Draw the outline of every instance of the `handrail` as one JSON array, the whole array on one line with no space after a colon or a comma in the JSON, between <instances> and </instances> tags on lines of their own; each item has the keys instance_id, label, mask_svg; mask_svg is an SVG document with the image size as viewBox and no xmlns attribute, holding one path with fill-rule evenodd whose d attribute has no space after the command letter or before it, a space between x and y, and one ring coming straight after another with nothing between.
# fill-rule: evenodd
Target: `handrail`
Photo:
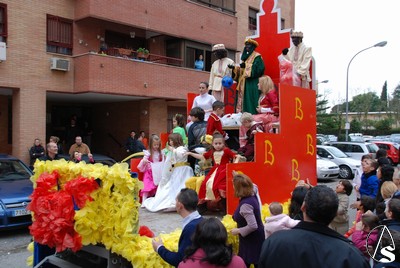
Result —
<instances>
[{"instance_id":1,"label":"handrail","mask_svg":"<svg viewBox=\"0 0 400 268\"><path fill-rule=\"evenodd\" d=\"M119 145L120 148L124 146L119 142L117 138L110 133L108 133L108 135L115 143Z\"/></svg>"},{"instance_id":2,"label":"handrail","mask_svg":"<svg viewBox=\"0 0 400 268\"><path fill-rule=\"evenodd\" d=\"M183 59L179 58L168 57L163 55L159 55L150 53L148 54L144 57L138 57L138 52L134 50L130 49L111 47L105 51L105 54L110 56L121 57L129 59L134 59L151 62L170 65L181 67L183 66Z\"/></svg>"}]
</instances>

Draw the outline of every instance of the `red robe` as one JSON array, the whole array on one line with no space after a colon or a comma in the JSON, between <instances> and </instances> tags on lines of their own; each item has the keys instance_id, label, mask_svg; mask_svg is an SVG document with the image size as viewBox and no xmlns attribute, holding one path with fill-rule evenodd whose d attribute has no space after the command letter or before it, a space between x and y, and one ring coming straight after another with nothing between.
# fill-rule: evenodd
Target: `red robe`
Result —
<instances>
[{"instance_id":1,"label":"red robe","mask_svg":"<svg viewBox=\"0 0 400 268\"><path fill-rule=\"evenodd\" d=\"M207 127L206 134L209 135L213 135L215 131L217 131L224 136L226 135L224 131L222 129L222 124L220 118L213 112L212 112L209 117L208 121L207 122Z\"/></svg>"},{"instance_id":2,"label":"red robe","mask_svg":"<svg viewBox=\"0 0 400 268\"><path fill-rule=\"evenodd\" d=\"M213 162L213 166L203 181L199 190L199 196L198 194L200 200L205 199L206 195L206 184L215 170L216 173L214 179L212 190L217 201L220 197L219 189L220 190L226 191L226 164L230 163L237 155L228 148L224 148L223 153L220 164L216 164L214 160L214 149L207 151L203 156L207 159L212 158Z\"/></svg>"},{"instance_id":3,"label":"red robe","mask_svg":"<svg viewBox=\"0 0 400 268\"><path fill-rule=\"evenodd\" d=\"M259 102L259 106L263 108L271 108L276 116L277 115L279 114L279 101L277 91L274 89L270 91L264 96L260 96Z\"/></svg>"},{"instance_id":4,"label":"red robe","mask_svg":"<svg viewBox=\"0 0 400 268\"><path fill-rule=\"evenodd\" d=\"M259 102L259 106L263 108L269 108L273 110L273 112L267 113L260 113L256 115L253 115L254 120L258 122L262 122L265 132L268 133L272 131L272 123L280 121L279 120L279 100L277 92L274 88L264 96L260 96Z\"/></svg>"}]
</instances>

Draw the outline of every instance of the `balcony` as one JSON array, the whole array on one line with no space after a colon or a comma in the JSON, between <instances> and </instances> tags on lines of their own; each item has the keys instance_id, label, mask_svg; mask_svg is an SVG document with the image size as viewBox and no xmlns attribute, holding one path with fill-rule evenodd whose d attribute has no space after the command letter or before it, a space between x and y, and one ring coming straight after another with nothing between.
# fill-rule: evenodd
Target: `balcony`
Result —
<instances>
[{"instance_id":1,"label":"balcony","mask_svg":"<svg viewBox=\"0 0 400 268\"><path fill-rule=\"evenodd\" d=\"M155 63L170 65L179 67L183 67L183 59L178 58L174 58L160 55L148 53L149 54L144 54L137 51L131 49L117 48L109 48L103 53L110 56L121 57L125 59L138 60L150 62Z\"/></svg>"},{"instance_id":2,"label":"balcony","mask_svg":"<svg viewBox=\"0 0 400 268\"><path fill-rule=\"evenodd\" d=\"M234 16L206 6L189 1L177 0L159 1L143 1L121 0L116 5L114 1L106 0L81 0L75 2L75 21L78 25L86 21L90 21L95 19L100 21L119 24L152 32L161 33L176 37L207 43L224 43L227 48L236 48L237 18Z\"/></svg>"},{"instance_id":3,"label":"balcony","mask_svg":"<svg viewBox=\"0 0 400 268\"><path fill-rule=\"evenodd\" d=\"M74 93L84 93L88 92L110 94L146 97L150 98L185 99L188 92L197 92L197 88L200 81L208 81L209 77L209 73L187 68L177 67L180 63L179 59L175 59L156 55L150 55L148 60L135 59L131 57L103 55L95 53L87 53L74 57Z\"/></svg>"}]
</instances>

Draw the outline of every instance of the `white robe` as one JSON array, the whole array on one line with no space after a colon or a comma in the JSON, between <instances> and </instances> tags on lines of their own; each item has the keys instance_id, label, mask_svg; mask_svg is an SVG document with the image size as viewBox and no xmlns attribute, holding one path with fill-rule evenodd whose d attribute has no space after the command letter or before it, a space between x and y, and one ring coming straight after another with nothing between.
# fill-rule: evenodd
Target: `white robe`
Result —
<instances>
[{"instance_id":1,"label":"white robe","mask_svg":"<svg viewBox=\"0 0 400 268\"><path fill-rule=\"evenodd\" d=\"M229 66L227 65L234 65L234 61L232 59L225 57L226 58L219 59L215 61L212 65L210 72L209 85L209 90L217 91L221 91L223 87L222 86L222 78L227 75L231 76L231 69L227 67Z\"/></svg>"},{"instance_id":2,"label":"white robe","mask_svg":"<svg viewBox=\"0 0 400 268\"><path fill-rule=\"evenodd\" d=\"M309 73L311 58L312 60L312 51L311 47L307 47L302 43L301 42L298 46L298 56L296 61L295 57L296 51L296 46L292 46L289 50L288 54L287 55L289 59L293 64L294 71L298 73L300 75L302 82L302 87L306 87L303 85L311 81L310 73Z\"/></svg>"},{"instance_id":3,"label":"white robe","mask_svg":"<svg viewBox=\"0 0 400 268\"><path fill-rule=\"evenodd\" d=\"M191 167L187 165L172 168L172 171L170 175L167 175L170 168L172 164L187 162L187 156L184 156L188 148L181 146L172 151L167 157L165 164L165 169L168 169L168 171L163 173L162 179L158 186L158 188L155 196L148 198L143 202L143 206L148 210L152 212L162 211L171 211L175 210L176 198L181 189L185 188L185 181L189 178L193 176L193 171Z\"/></svg>"}]
</instances>

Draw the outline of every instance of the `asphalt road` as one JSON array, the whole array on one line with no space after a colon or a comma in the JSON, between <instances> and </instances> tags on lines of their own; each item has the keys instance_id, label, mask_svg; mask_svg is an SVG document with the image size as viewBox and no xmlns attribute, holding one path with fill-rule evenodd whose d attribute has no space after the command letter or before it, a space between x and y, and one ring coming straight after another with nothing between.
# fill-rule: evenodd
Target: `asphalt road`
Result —
<instances>
[{"instance_id":1,"label":"asphalt road","mask_svg":"<svg viewBox=\"0 0 400 268\"><path fill-rule=\"evenodd\" d=\"M26 267L26 259L32 254L26 249L31 240L31 237L27 228L20 230L9 230L0 232L0 267L9 268L22 268ZM181 228L181 218L176 212L160 213L151 213L144 209L140 209L140 225L146 225L157 235L161 233L169 233L177 228ZM339 180L330 180L328 181L319 181L318 184L326 185L334 189L336 186ZM354 221L355 215L355 210L349 208L350 221L349 219L350 224ZM350 204L356 200L354 191L350 197Z\"/></svg>"}]
</instances>

